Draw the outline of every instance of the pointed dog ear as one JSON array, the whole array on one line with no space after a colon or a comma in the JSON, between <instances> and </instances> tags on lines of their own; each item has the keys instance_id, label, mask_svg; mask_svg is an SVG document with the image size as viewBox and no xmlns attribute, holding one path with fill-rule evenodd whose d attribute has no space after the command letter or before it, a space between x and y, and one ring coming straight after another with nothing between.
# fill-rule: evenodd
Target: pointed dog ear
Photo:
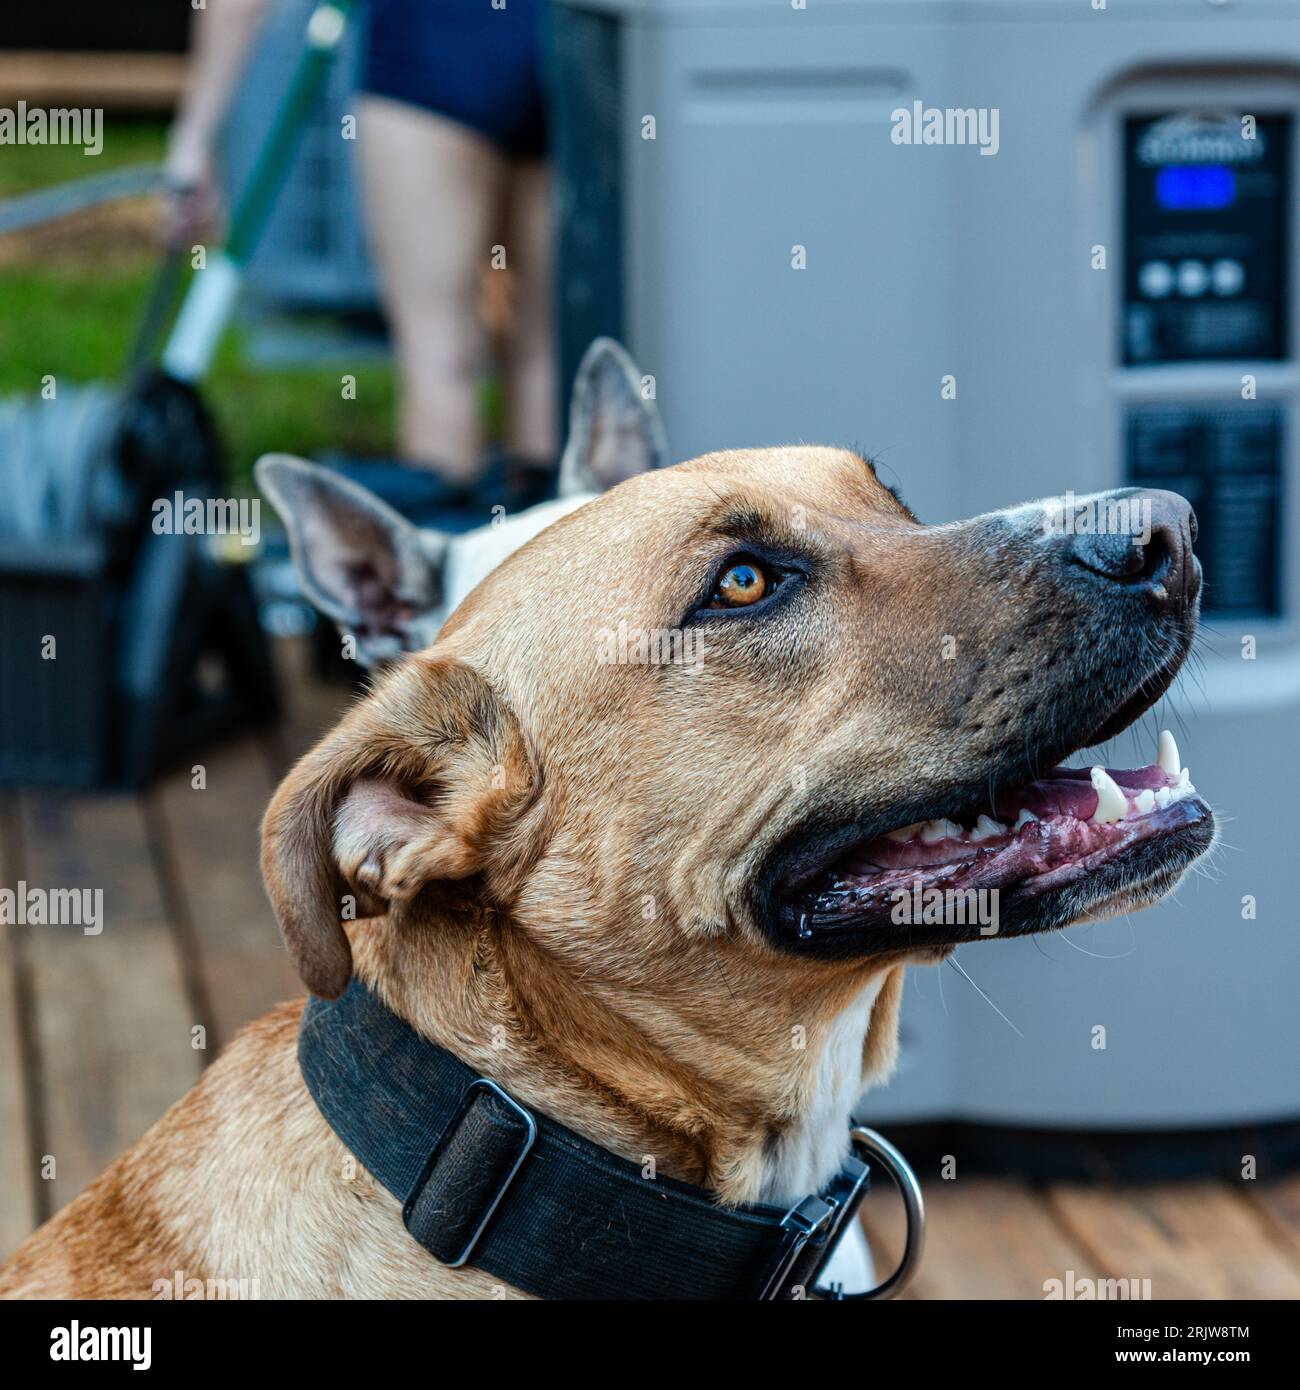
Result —
<instances>
[{"instance_id":1,"label":"pointed dog ear","mask_svg":"<svg viewBox=\"0 0 1300 1390\"><path fill-rule=\"evenodd\" d=\"M309 602L357 638L359 654L367 665L429 644L437 634L429 630L429 616L440 607L443 591L443 565L449 539L444 533L417 528L368 490L328 468L285 454L263 455L254 468L259 487L276 508L288 531L294 562Z\"/></svg>"},{"instance_id":2,"label":"pointed dog ear","mask_svg":"<svg viewBox=\"0 0 1300 1390\"><path fill-rule=\"evenodd\" d=\"M603 491L636 474L668 464L668 452L663 428L654 401L644 398L641 374L627 352L616 341L605 337L595 339L585 353L575 377L570 410L569 435L560 466L558 492L560 497Z\"/></svg>"},{"instance_id":3,"label":"pointed dog ear","mask_svg":"<svg viewBox=\"0 0 1300 1390\"><path fill-rule=\"evenodd\" d=\"M512 869L522 865L525 837L506 834L533 799L537 779L515 717L480 674L460 661L419 656L401 665L288 773L272 800L262 826L262 870L268 894L289 954L310 992L331 999L344 991L352 975L351 947L344 929L344 896L350 893L394 907L410 901L426 884L481 875L485 894L509 892Z\"/></svg>"}]
</instances>

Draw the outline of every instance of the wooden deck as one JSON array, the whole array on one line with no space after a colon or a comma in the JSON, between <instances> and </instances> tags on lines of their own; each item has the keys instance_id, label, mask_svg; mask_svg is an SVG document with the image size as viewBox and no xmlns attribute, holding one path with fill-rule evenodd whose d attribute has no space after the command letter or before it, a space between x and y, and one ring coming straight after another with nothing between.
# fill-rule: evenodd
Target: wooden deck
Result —
<instances>
[{"instance_id":1,"label":"wooden deck","mask_svg":"<svg viewBox=\"0 0 1300 1390\"><path fill-rule=\"evenodd\" d=\"M0 884L102 885L111 935L90 951L76 931L7 927L0 976L0 1255L7 1254L32 1228L64 1204L187 1089L236 1028L301 988L282 951L257 870L257 822L279 775L336 717L346 697L312 679L303 647L278 643L288 715L280 728L206 754L206 790L194 790L188 771L174 774L142 796L21 794L0 799ZM930 1217L928 1254L911 1298L1042 1298L1045 1279L1150 1278L1154 1298L1300 1298L1300 1177L1270 1184L1193 1183L1118 1190L968 1178L925 1181ZM892 1199L872 1196L866 1218L883 1263L899 1235ZM42 1173L47 1154L55 1158L53 1173Z\"/></svg>"}]
</instances>

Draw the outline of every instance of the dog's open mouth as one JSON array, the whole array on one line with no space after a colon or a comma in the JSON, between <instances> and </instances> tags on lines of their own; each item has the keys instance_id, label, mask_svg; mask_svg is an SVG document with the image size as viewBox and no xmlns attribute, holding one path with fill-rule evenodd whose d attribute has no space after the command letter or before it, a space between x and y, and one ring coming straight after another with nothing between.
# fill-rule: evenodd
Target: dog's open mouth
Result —
<instances>
[{"instance_id":1,"label":"dog's open mouth","mask_svg":"<svg viewBox=\"0 0 1300 1390\"><path fill-rule=\"evenodd\" d=\"M1034 782L998 795L988 811L903 826L852 846L787 897L782 914L788 928L803 942L839 933L888 932L895 946L901 924L908 945L938 945L994 934L1013 935L1065 925L1066 910L1052 904L1068 903L1069 919L1128 890L1157 889L1148 900L1164 892L1213 839L1213 813L1196 792L1171 735L1163 733L1157 763L1133 770L1056 767ZM992 902L994 929L987 928Z\"/></svg>"}]
</instances>

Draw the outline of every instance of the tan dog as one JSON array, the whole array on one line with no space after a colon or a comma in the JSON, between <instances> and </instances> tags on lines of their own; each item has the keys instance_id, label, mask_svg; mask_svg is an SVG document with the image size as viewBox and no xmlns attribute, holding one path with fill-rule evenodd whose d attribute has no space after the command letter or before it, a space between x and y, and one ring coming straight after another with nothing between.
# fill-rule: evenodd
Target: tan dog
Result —
<instances>
[{"instance_id":1,"label":"tan dog","mask_svg":"<svg viewBox=\"0 0 1300 1390\"><path fill-rule=\"evenodd\" d=\"M284 780L265 818L263 871L287 945L310 990L335 997L356 971L399 1016L530 1105L622 1156L654 1155L659 1171L711 1189L721 1201L787 1203L820 1186L844 1159L848 1106L893 1060L903 964L940 959L982 930L941 915L909 918L914 890L998 893L1000 935L1046 930L1156 901L1211 844L1214 818L1163 747L1160 767L1069 775L1054 762L1127 726L1168 687L1192 642L1200 583L1190 508L1172 494L1143 494L1151 519L1147 541L1056 528L1038 505L928 529L849 451L794 448L717 454L632 479L553 525L502 564L458 608L431 649L399 665ZM0 1274L7 1295L148 1297L157 1279L257 1277L263 1296L485 1297L498 1280L439 1264L406 1234L396 1200L360 1171L318 1112L300 1077L294 1046L302 1004L287 1004L243 1032L196 1086L131 1151L25 1244ZM349 891L383 901L386 914L344 925L340 905Z\"/></svg>"}]
</instances>

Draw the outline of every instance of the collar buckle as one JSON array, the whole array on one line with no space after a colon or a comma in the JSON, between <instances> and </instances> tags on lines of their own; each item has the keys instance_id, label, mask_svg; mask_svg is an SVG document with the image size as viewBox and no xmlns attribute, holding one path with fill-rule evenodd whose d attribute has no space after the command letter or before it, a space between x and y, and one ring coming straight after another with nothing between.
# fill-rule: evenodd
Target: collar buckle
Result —
<instances>
[{"instance_id":1,"label":"collar buckle","mask_svg":"<svg viewBox=\"0 0 1300 1390\"><path fill-rule=\"evenodd\" d=\"M829 1258L848 1222L855 1218L857 1210L869 1187L869 1166L854 1154L850 1154L840 1172L822 1193L808 1195L788 1211L779 1224L788 1235L759 1298L769 1301L794 1298L798 1289L811 1294L818 1273Z\"/></svg>"},{"instance_id":2,"label":"collar buckle","mask_svg":"<svg viewBox=\"0 0 1300 1390\"><path fill-rule=\"evenodd\" d=\"M403 1206L403 1222L414 1238L442 1262L455 1269L468 1263L491 1219L514 1182L538 1136L536 1117L495 1082L481 1076L467 1086L456 1110Z\"/></svg>"}]
</instances>

